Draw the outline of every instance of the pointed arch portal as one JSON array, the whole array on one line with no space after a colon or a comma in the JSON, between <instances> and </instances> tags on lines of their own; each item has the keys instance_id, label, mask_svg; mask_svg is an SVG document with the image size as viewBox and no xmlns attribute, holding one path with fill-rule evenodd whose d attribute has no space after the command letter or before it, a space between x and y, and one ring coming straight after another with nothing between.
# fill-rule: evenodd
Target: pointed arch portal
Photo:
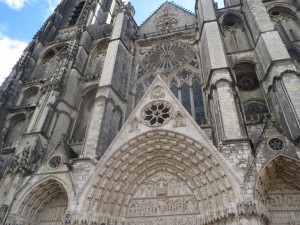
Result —
<instances>
[{"instance_id":1,"label":"pointed arch portal","mask_svg":"<svg viewBox=\"0 0 300 225\"><path fill-rule=\"evenodd\" d=\"M257 185L256 191L257 199L264 204L267 210L269 211L270 225L281 225L300 224L300 162L291 158L281 155L271 161L262 171L259 178Z\"/></svg>"},{"instance_id":2,"label":"pointed arch portal","mask_svg":"<svg viewBox=\"0 0 300 225\"><path fill-rule=\"evenodd\" d=\"M54 179L49 179L37 185L26 195L20 194L18 198L21 198L20 204L17 208L17 212L15 214L11 214L7 219L6 224L23 224L46 225L61 225L65 215L68 205L68 195L66 190L62 184L58 181Z\"/></svg>"},{"instance_id":3,"label":"pointed arch portal","mask_svg":"<svg viewBox=\"0 0 300 225\"><path fill-rule=\"evenodd\" d=\"M239 202L236 192L239 186L237 181L215 151L207 149L196 141L181 134L169 131L157 130L140 135L128 142L109 156L105 154L101 160L95 175L82 195L80 212L86 212L76 216L74 223L105 224L132 224L136 225L145 224L200 224L221 219L230 215L230 209L231 202Z\"/></svg>"}]
</instances>

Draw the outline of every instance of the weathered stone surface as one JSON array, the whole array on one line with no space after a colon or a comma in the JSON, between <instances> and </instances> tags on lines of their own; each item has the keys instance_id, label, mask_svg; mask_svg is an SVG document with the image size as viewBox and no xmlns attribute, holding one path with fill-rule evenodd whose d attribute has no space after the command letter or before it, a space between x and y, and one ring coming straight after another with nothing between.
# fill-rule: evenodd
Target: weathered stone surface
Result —
<instances>
[{"instance_id":1,"label":"weathered stone surface","mask_svg":"<svg viewBox=\"0 0 300 225\"><path fill-rule=\"evenodd\" d=\"M300 23L299 0L266 1L256 0L225 0L226 8L217 10L212 0L195 0L195 15L172 2L166 2L138 28L133 18L135 8L130 4L124 5L121 0L83 1L63 0L27 48L0 90L0 224L11 225L56 225L60 224L133 225L258 225L284 225L300 223L300 147L300 106L299 59Z\"/></svg>"}]
</instances>

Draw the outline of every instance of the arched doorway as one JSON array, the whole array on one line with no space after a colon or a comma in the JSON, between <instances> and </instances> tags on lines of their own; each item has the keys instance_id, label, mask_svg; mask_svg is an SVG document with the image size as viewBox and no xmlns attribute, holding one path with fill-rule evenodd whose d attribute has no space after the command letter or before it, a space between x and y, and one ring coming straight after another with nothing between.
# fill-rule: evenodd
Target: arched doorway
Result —
<instances>
[{"instance_id":1,"label":"arched doorway","mask_svg":"<svg viewBox=\"0 0 300 225\"><path fill-rule=\"evenodd\" d=\"M105 154L101 160L95 176L83 195L82 204L79 215L75 215L74 221L86 221L97 224L113 224L140 225L144 224L163 225L203 224L224 219L230 216L229 207L240 201L236 195L239 184L226 166L218 153L181 134L169 131L157 130L139 136L125 144L112 153Z\"/></svg>"},{"instance_id":2,"label":"arched doorway","mask_svg":"<svg viewBox=\"0 0 300 225\"><path fill-rule=\"evenodd\" d=\"M270 216L270 225L295 225L300 224L300 162L296 160L289 158L285 156L278 156L269 163L262 171L257 184L257 199L263 203L266 207L269 212Z\"/></svg>"},{"instance_id":3,"label":"arched doorway","mask_svg":"<svg viewBox=\"0 0 300 225\"><path fill-rule=\"evenodd\" d=\"M17 202L18 207L16 212L11 212L5 224L23 224L46 225L61 225L65 215L68 205L68 195L65 189L61 183L54 179L50 179L33 188L26 196L25 198L20 197L21 202ZM18 201L18 198L15 200Z\"/></svg>"}]
</instances>

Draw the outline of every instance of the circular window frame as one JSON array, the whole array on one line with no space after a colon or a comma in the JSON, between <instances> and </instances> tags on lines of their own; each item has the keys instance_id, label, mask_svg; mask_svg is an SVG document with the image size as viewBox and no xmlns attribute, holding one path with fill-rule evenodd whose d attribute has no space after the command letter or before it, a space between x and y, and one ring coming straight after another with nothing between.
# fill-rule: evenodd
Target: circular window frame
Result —
<instances>
[{"instance_id":1,"label":"circular window frame","mask_svg":"<svg viewBox=\"0 0 300 225\"><path fill-rule=\"evenodd\" d=\"M285 143L281 138L277 137L273 137L269 139L268 138L267 144L269 149L274 152L279 152L284 151L285 147ZM278 150L271 147L270 142L271 140L275 140L273 139L277 139L281 141L282 143L282 147L279 151L279 148Z\"/></svg>"},{"instance_id":2,"label":"circular window frame","mask_svg":"<svg viewBox=\"0 0 300 225\"><path fill-rule=\"evenodd\" d=\"M55 170L61 166L62 164L62 157L60 155L56 155L52 157L51 157L48 162L48 167L53 170ZM60 161L56 166L54 166L50 163L53 163L51 162L57 159L61 160Z\"/></svg>"},{"instance_id":3,"label":"circular window frame","mask_svg":"<svg viewBox=\"0 0 300 225\"><path fill-rule=\"evenodd\" d=\"M147 51L145 55L140 61L140 65L147 73L152 72L156 72L158 71L164 75L168 75L181 68L191 61L192 61L196 53L194 49L186 43L175 41L174 42L168 41L164 41L159 44L153 47Z\"/></svg>"},{"instance_id":4,"label":"circular window frame","mask_svg":"<svg viewBox=\"0 0 300 225\"><path fill-rule=\"evenodd\" d=\"M141 116L143 124L150 127L158 127L162 126L166 124L171 120L173 113L173 109L172 105L168 102L163 100L157 100L155 101L149 102L148 104L144 106L141 112ZM163 122L161 123L157 122L158 118L163 119ZM154 120L152 119L156 119L156 122L153 124L151 124L151 120ZM163 117L162 115L164 114L168 114L168 117L164 118L161 117ZM159 108L160 105L164 104L164 108L160 109ZM155 110L151 109L154 105L157 109ZM164 109L168 109L168 111L167 112L163 112ZM152 115L156 113L160 114L158 115ZM149 117L149 119L146 119L146 117ZM152 112L150 115L150 111Z\"/></svg>"}]
</instances>

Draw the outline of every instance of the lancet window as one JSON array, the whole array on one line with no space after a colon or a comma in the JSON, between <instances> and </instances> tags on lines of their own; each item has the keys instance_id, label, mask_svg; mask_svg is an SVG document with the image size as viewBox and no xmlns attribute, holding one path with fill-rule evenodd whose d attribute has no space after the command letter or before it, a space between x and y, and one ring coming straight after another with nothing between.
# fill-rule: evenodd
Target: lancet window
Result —
<instances>
[{"instance_id":1,"label":"lancet window","mask_svg":"<svg viewBox=\"0 0 300 225\"><path fill-rule=\"evenodd\" d=\"M67 53L67 45L61 45L53 48L49 50L42 56L34 70L32 79L35 80L39 79L40 80L45 78L55 73L55 70L61 66L65 57Z\"/></svg>"},{"instance_id":2,"label":"lancet window","mask_svg":"<svg viewBox=\"0 0 300 225\"><path fill-rule=\"evenodd\" d=\"M178 42L164 42L149 50L140 62L137 74L136 90L135 95L136 93L135 103L137 104L153 81L158 74L162 77L164 77L168 84L170 89L183 105L186 109L199 124L203 124L205 121L205 113L203 99L200 63L197 54L192 48L192 47L184 43Z\"/></svg>"},{"instance_id":3,"label":"lancet window","mask_svg":"<svg viewBox=\"0 0 300 225\"><path fill-rule=\"evenodd\" d=\"M77 19L78 20L83 8L84 8L85 2L86 1L81 1L80 3L73 8L72 13L69 19L69 26L75 25L77 23Z\"/></svg>"},{"instance_id":4,"label":"lancet window","mask_svg":"<svg viewBox=\"0 0 300 225\"><path fill-rule=\"evenodd\" d=\"M23 92L23 96L22 101L20 105L23 106L29 106L35 103L37 97L38 91L39 93L39 88L37 87L31 87L27 89Z\"/></svg>"},{"instance_id":5,"label":"lancet window","mask_svg":"<svg viewBox=\"0 0 300 225\"><path fill-rule=\"evenodd\" d=\"M96 89L91 89L93 90L88 91L82 98L80 109L77 118L72 137L72 141L75 143L80 143L84 142L85 137L90 118L91 113L94 105L94 101L96 94Z\"/></svg>"},{"instance_id":6,"label":"lancet window","mask_svg":"<svg viewBox=\"0 0 300 225\"><path fill-rule=\"evenodd\" d=\"M224 19L222 23L222 27L224 38L226 48L228 53L232 53L234 52L247 50L251 48L249 36L246 28L242 20L239 16L232 14L228 14Z\"/></svg>"},{"instance_id":7,"label":"lancet window","mask_svg":"<svg viewBox=\"0 0 300 225\"><path fill-rule=\"evenodd\" d=\"M300 40L300 22L296 14L291 10L287 8L283 7L273 7L273 8L269 10L269 14L273 22L281 37L284 42L288 42Z\"/></svg>"},{"instance_id":8,"label":"lancet window","mask_svg":"<svg viewBox=\"0 0 300 225\"><path fill-rule=\"evenodd\" d=\"M3 133L4 139L4 146L6 147L10 147L14 145L21 135L24 129L26 118L25 114L18 114L9 119L5 129L3 130L4 134Z\"/></svg>"},{"instance_id":9,"label":"lancet window","mask_svg":"<svg viewBox=\"0 0 300 225\"><path fill-rule=\"evenodd\" d=\"M243 104L245 118L247 122L258 122L265 121L269 116L269 112L268 108L265 103L265 99L262 91L260 87L260 83L257 75L255 65L249 62L241 62L234 67L234 71L236 78L237 85L239 92L239 96Z\"/></svg>"},{"instance_id":10,"label":"lancet window","mask_svg":"<svg viewBox=\"0 0 300 225\"><path fill-rule=\"evenodd\" d=\"M99 43L97 47L94 50L90 57L89 63L87 67L87 76L101 77L99 76L101 76L104 62L107 49L108 45L108 42L106 41L102 41L104 42Z\"/></svg>"}]
</instances>

